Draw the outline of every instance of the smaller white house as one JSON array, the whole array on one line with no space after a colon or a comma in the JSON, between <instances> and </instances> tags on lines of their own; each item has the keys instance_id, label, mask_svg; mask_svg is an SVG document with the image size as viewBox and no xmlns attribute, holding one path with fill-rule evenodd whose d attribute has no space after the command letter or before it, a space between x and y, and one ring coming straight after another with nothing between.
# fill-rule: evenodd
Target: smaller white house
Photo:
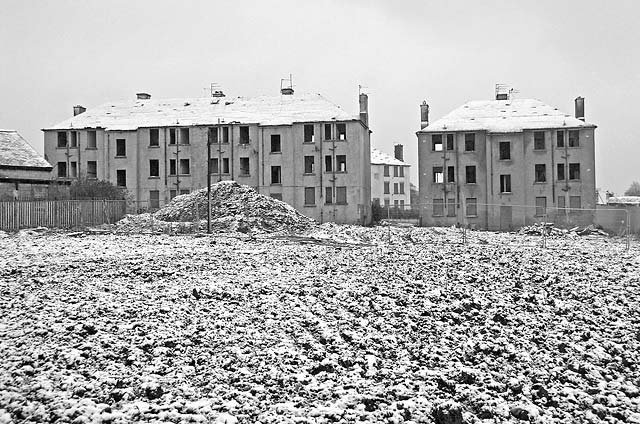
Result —
<instances>
[{"instance_id":1,"label":"smaller white house","mask_svg":"<svg viewBox=\"0 0 640 424\"><path fill-rule=\"evenodd\" d=\"M397 143L394 147L394 157L388 155L374 148L371 149L371 197L374 204L401 208L410 205L410 165L403 161L403 145Z\"/></svg>"}]
</instances>

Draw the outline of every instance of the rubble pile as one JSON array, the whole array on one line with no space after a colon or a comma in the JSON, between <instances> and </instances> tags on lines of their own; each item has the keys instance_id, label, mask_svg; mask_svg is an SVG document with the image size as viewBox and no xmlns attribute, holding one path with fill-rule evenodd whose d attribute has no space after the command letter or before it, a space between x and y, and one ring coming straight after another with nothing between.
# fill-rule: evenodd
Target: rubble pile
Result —
<instances>
[{"instance_id":1,"label":"rubble pile","mask_svg":"<svg viewBox=\"0 0 640 424\"><path fill-rule=\"evenodd\" d=\"M351 422L384 423L462 423L525 422L548 423L640 423L640 247L634 243L628 253L578 237L569 249L531 249L519 243L528 236L505 234L487 245L420 243L445 237L448 229L413 229L410 240L398 229L335 228L319 226L331 236L374 241L390 231L395 244L389 250L367 245L302 244L285 238L243 238L222 234L211 237L99 234L70 237L63 234L9 235L0 240L0 422L124 423L129 422L306 423ZM485 232L486 239L499 236Z\"/></svg>"},{"instance_id":2,"label":"rubble pile","mask_svg":"<svg viewBox=\"0 0 640 424\"><path fill-rule=\"evenodd\" d=\"M608 233L591 225L584 227L574 227L570 229L564 229L558 228L552 223L536 223L530 226L522 227L517 233L521 235L538 235L540 236L545 235L549 237L561 237L569 235L571 236L575 235L584 236L588 235L609 236Z\"/></svg>"}]
</instances>

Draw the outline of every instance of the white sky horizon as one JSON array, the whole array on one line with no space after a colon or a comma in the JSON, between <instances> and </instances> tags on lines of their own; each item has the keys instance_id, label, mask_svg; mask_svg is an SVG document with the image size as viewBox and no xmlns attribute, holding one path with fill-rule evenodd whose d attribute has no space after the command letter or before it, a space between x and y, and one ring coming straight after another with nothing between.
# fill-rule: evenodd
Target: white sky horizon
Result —
<instances>
[{"instance_id":1,"label":"white sky horizon","mask_svg":"<svg viewBox=\"0 0 640 424\"><path fill-rule=\"evenodd\" d=\"M405 160L412 165L412 183L417 184L417 132L420 128L419 103L428 100L432 122L470 100L493 99L495 83L506 83L519 90L517 98L535 98L573 116L573 98L585 96L586 121L596 125L596 187L621 195L633 181L640 181L638 168L640 128L636 123L635 103L640 96L640 30L635 22L640 10L640 2L624 0L608 3L587 0L521 2L497 1L356 1L317 0L313 2L275 1L139 1L3 0L3 24L0 28L0 59L5 63L0 81L0 128L18 130L38 152L43 153L43 135L40 129L70 118L75 104L89 108L111 101L134 98L136 92L148 92L155 98L202 97L212 81L230 96L278 95L281 79L293 73L294 88L302 92L318 92L350 113L358 113L358 84L368 92L372 146L392 156L395 142L405 145Z\"/></svg>"}]
</instances>

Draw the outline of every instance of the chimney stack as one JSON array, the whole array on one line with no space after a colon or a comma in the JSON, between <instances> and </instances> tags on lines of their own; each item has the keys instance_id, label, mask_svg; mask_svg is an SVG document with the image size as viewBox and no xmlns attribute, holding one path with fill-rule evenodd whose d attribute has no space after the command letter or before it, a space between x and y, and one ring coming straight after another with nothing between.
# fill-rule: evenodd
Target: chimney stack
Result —
<instances>
[{"instance_id":1,"label":"chimney stack","mask_svg":"<svg viewBox=\"0 0 640 424\"><path fill-rule=\"evenodd\" d=\"M426 100L425 99L421 105L420 104L421 124L421 130L425 128L429 125L429 106L426 102Z\"/></svg>"},{"instance_id":2,"label":"chimney stack","mask_svg":"<svg viewBox=\"0 0 640 424\"><path fill-rule=\"evenodd\" d=\"M284 95L293 95L294 93L293 85L292 80L292 76L290 73L290 78L288 79L281 79L281 94ZM283 83L287 82L288 80L288 85L283 85Z\"/></svg>"},{"instance_id":3,"label":"chimney stack","mask_svg":"<svg viewBox=\"0 0 640 424\"><path fill-rule=\"evenodd\" d=\"M73 116L76 116L85 112L86 110L86 108L80 105L77 105L73 107Z\"/></svg>"},{"instance_id":4,"label":"chimney stack","mask_svg":"<svg viewBox=\"0 0 640 424\"><path fill-rule=\"evenodd\" d=\"M403 145L401 144L395 144L394 147L394 155L395 159L399 160L404 162L403 153Z\"/></svg>"},{"instance_id":5,"label":"chimney stack","mask_svg":"<svg viewBox=\"0 0 640 424\"><path fill-rule=\"evenodd\" d=\"M360 93L359 95L360 119L365 125L366 126L368 126L368 95L364 93Z\"/></svg>"},{"instance_id":6,"label":"chimney stack","mask_svg":"<svg viewBox=\"0 0 640 424\"><path fill-rule=\"evenodd\" d=\"M140 100L149 100L151 97L151 95L147 93L136 93L137 99Z\"/></svg>"},{"instance_id":7,"label":"chimney stack","mask_svg":"<svg viewBox=\"0 0 640 424\"><path fill-rule=\"evenodd\" d=\"M575 117L581 121L585 121L584 100L584 98L579 96L575 100Z\"/></svg>"}]
</instances>

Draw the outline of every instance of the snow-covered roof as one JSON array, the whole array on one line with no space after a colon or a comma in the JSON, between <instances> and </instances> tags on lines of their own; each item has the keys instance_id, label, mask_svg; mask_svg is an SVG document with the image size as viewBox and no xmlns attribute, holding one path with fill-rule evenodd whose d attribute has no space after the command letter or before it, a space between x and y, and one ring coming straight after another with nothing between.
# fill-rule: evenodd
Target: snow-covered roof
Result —
<instances>
[{"instance_id":1,"label":"snow-covered roof","mask_svg":"<svg viewBox=\"0 0 640 424\"><path fill-rule=\"evenodd\" d=\"M472 101L466 103L443 117L430 124L419 132L468 131L484 131L498 133L522 132L523 130L557 128L580 128L584 127L595 128L595 125L584 122L536 99L512 99L508 100Z\"/></svg>"},{"instance_id":2,"label":"snow-covered roof","mask_svg":"<svg viewBox=\"0 0 640 424\"><path fill-rule=\"evenodd\" d=\"M224 97L176 99L141 99L117 102L111 102L89 109L74 117L45 129L54 130L90 128L102 128L113 131L135 130L142 127L192 126L217 124L219 120L224 123L237 123L267 125L290 125L297 122L342 121L359 120L359 116L349 114L319 94L295 94L293 95L267 96L251 98L230 98Z\"/></svg>"},{"instance_id":3,"label":"snow-covered roof","mask_svg":"<svg viewBox=\"0 0 640 424\"><path fill-rule=\"evenodd\" d=\"M371 164L393 165L398 166L410 166L410 165L376 149L372 147L371 152Z\"/></svg>"},{"instance_id":4,"label":"snow-covered roof","mask_svg":"<svg viewBox=\"0 0 640 424\"><path fill-rule=\"evenodd\" d=\"M616 204L621 205L640 205L640 196L618 196L616 197L610 197L607 202L607 204L614 205Z\"/></svg>"},{"instance_id":5,"label":"snow-covered roof","mask_svg":"<svg viewBox=\"0 0 640 424\"><path fill-rule=\"evenodd\" d=\"M17 167L40 168L47 170L51 170L51 165L35 151L23 137L14 130L0 130L0 167Z\"/></svg>"}]
</instances>

